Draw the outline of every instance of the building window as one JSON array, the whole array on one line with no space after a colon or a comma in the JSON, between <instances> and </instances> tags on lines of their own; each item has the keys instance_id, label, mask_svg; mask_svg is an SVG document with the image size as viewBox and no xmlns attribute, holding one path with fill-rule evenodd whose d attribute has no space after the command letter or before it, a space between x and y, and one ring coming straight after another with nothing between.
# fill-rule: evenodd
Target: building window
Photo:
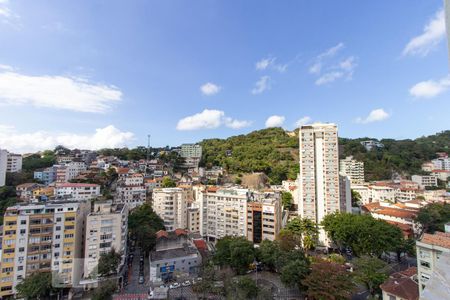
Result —
<instances>
[{"instance_id":1,"label":"building window","mask_svg":"<svg viewBox=\"0 0 450 300\"><path fill-rule=\"evenodd\" d=\"M421 259L420 264L422 266L428 268L430 268L430 263L429 262L423 261Z\"/></svg>"}]
</instances>

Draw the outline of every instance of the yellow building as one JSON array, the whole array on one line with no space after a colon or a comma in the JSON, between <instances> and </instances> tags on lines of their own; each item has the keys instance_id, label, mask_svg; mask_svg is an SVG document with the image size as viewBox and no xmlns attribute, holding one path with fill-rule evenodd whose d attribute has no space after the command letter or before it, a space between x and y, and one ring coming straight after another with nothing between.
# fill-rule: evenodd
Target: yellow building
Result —
<instances>
[{"instance_id":1,"label":"yellow building","mask_svg":"<svg viewBox=\"0 0 450 300\"><path fill-rule=\"evenodd\" d=\"M54 278L58 278L58 284L65 287L70 287L78 283L81 275L83 266L80 262L83 256L83 234L86 217L90 210L90 202L59 201L55 202L17 205L7 208L4 216L3 239L2 245L3 249L2 263L0 275L0 297L15 295L15 287L25 278L35 272L53 272Z\"/></svg>"}]
</instances>

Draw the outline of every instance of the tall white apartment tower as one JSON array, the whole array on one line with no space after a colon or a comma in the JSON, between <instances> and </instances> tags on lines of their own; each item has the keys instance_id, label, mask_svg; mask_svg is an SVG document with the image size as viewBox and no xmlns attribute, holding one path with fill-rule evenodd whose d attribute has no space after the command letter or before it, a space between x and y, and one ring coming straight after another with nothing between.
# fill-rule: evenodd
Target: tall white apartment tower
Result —
<instances>
[{"instance_id":1,"label":"tall white apartment tower","mask_svg":"<svg viewBox=\"0 0 450 300\"><path fill-rule=\"evenodd\" d=\"M7 166L8 152L5 150L0 149L0 187L5 185L6 176Z\"/></svg>"},{"instance_id":2,"label":"tall white apartment tower","mask_svg":"<svg viewBox=\"0 0 450 300\"><path fill-rule=\"evenodd\" d=\"M298 179L299 181L299 215L303 218L308 218L314 221L318 224L322 221L325 215L341 210L340 202L339 179L339 166L337 126L334 124L324 124L316 123L314 124L301 126L299 132L299 151L300 171ZM322 229L319 237L320 242L326 244L326 239L325 234Z\"/></svg>"}]
</instances>

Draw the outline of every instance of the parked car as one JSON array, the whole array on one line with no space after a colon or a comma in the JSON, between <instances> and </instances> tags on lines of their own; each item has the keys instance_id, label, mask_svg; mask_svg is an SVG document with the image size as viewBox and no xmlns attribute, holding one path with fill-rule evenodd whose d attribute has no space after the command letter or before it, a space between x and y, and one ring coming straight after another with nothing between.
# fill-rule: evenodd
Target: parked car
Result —
<instances>
[{"instance_id":1,"label":"parked car","mask_svg":"<svg viewBox=\"0 0 450 300\"><path fill-rule=\"evenodd\" d=\"M138 284L139 282L139 284L143 284L145 280L144 277L145 276L139 276Z\"/></svg>"},{"instance_id":2,"label":"parked car","mask_svg":"<svg viewBox=\"0 0 450 300\"><path fill-rule=\"evenodd\" d=\"M180 287L180 284L176 282L171 284L170 284L169 288L171 289L175 289Z\"/></svg>"},{"instance_id":3,"label":"parked car","mask_svg":"<svg viewBox=\"0 0 450 300\"><path fill-rule=\"evenodd\" d=\"M184 281L181 285L184 287L187 287L191 285L191 282L188 280Z\"/></svg>"}]
</instances>

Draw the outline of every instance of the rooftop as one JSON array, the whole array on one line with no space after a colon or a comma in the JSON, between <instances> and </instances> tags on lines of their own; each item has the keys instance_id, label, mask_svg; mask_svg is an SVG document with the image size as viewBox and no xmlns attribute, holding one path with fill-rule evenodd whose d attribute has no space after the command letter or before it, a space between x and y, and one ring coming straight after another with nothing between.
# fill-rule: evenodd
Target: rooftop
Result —
<instances>
[{"instance_id":1,"label":"rooftop","mask_svg":"<svg viewBox=\"0 0 450 300\"><path fill-rule=\"evenodd\" d=\"M415 300L419 299L419 295L418 284L412 279L408 277L403 277L401 278L389 278L387 281L380 285L380 288L387 293L392 294L403 299L410 300Z\"/></svg>"},{"instance_id":2,"label":"rooftop","mask_svg":"<svg viewBox=\"0 0 450 300\"><path fill-rule=\"evenodd\" d=\"M63 187L61 188L72 187L101 187L97 184L81 183L60 183L55 186L58 188Z\"/></svg>"},{"instance_id":3,"label":"rooftop","mask_svg":"<svg viewBox=\"0 0 450 300\"><path fill-rule=\"evenodd\" d=\"M441 247L450 249L450 233L438 232L433 233L435 234L431 234L425 233L420 241L420 242L432 245L440 246Z\"/></svg>"}]
</instances>

